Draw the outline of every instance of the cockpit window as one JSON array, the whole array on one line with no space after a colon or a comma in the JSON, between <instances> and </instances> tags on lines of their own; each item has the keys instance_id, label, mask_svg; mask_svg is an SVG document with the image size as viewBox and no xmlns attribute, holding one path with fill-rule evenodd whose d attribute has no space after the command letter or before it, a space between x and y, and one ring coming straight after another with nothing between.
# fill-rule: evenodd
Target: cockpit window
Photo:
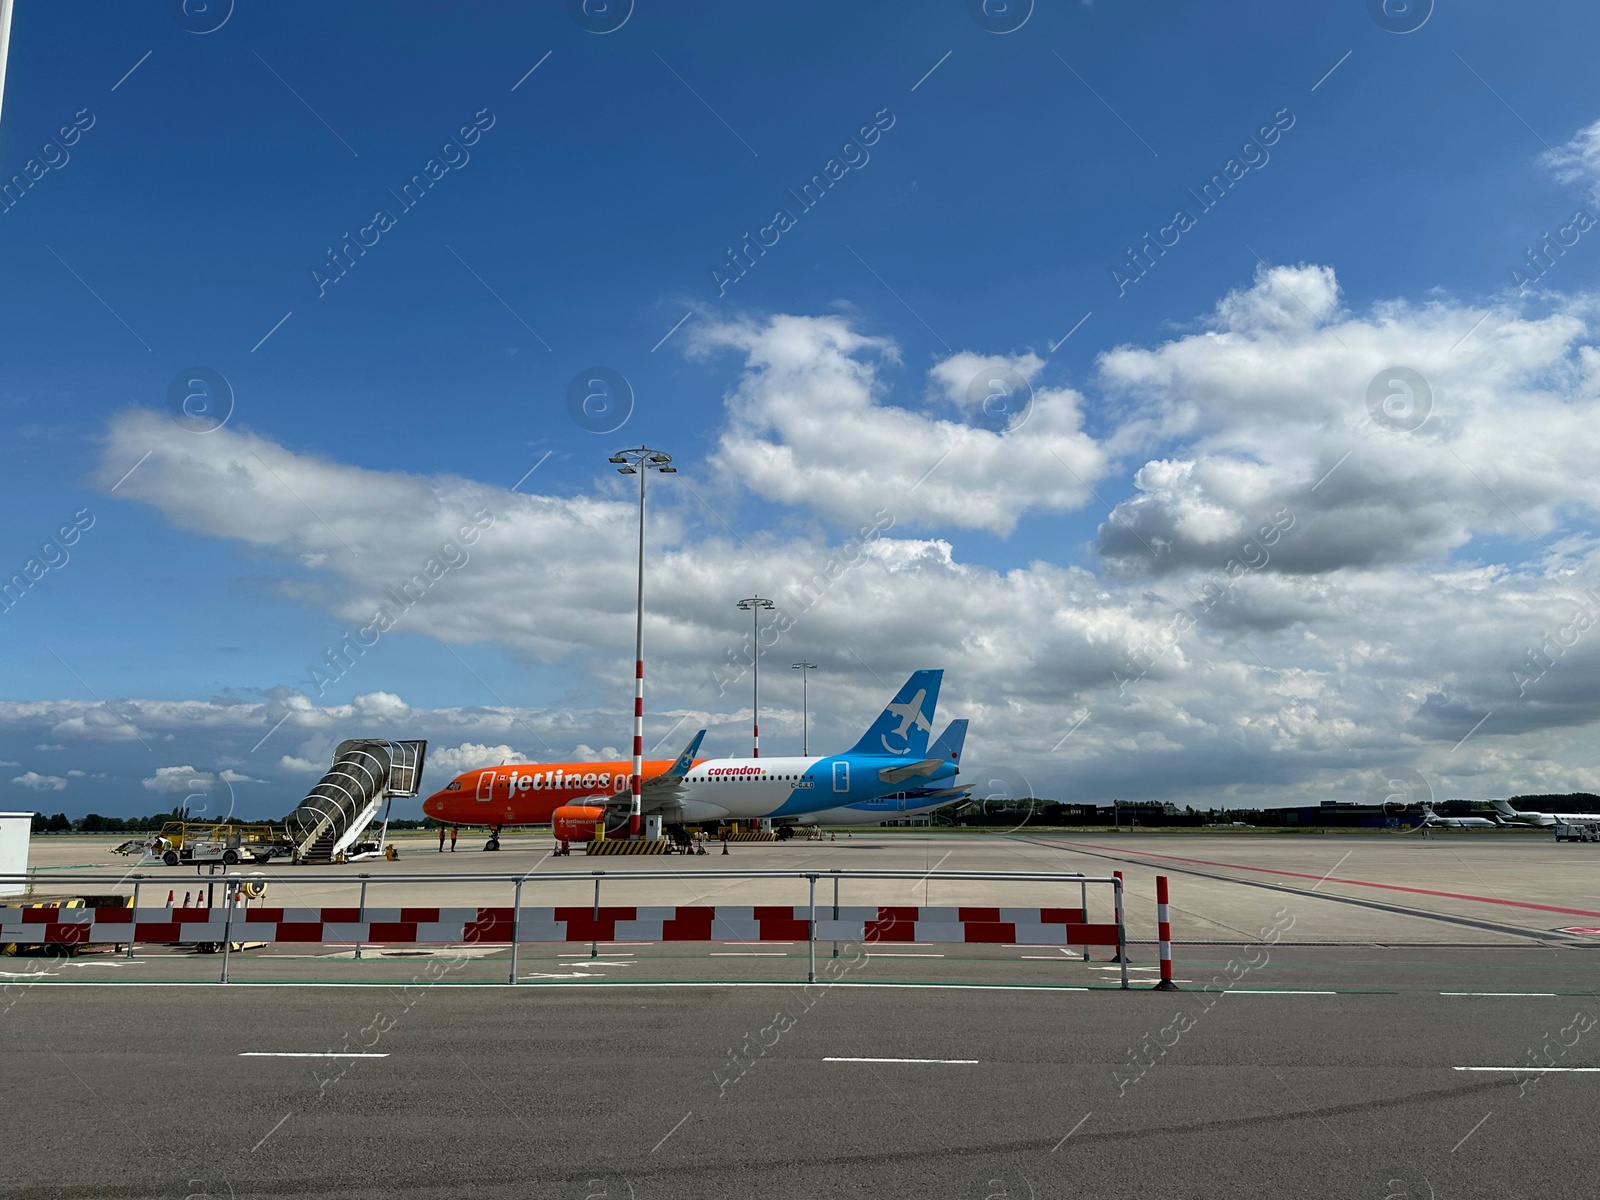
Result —
<instances>
[{"instance_id":1,"label":"cockpit window","mask_svg":"<svg viewBox=\"0 0 1600 1200\"><path fill-rule=\"evenodd\" d=\"M460 786L461 786L459 781L453 781L448 784L445 790L451 790L449 791L459 790Z\"/></svg>"}]
</instances>

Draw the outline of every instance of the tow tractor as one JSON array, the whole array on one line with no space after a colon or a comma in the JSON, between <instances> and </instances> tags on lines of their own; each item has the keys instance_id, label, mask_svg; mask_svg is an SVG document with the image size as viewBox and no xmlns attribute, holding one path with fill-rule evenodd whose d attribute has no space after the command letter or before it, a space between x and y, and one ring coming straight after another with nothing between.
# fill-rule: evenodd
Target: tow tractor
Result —
<instances>
[{"instance_id":1,"label":"tow tractor","mask_svg":"<svg viewBox=\"0 0 1600 1200\"><path fill-rule=\"evenodd\" d=\"M156 836L124 843L116 849L124 853L143 852L152 857L159 857L168 866L217 863L232 867L248 857L258 864L265 864L273 857L290 854L292 847L284 831L272 825L210 824L170 822Z\"/></svg>"},{"instance_id":2,"label":"tow tractor","mask_svg":"<svg viewBox=\"0 0 1600 1200\"><path fill-rule=\"evenodd\" d=\"M1600 823L1586 822L1558 822L1554 827L1555 841L1600 842Z\"/></svg>"}]
</instances>

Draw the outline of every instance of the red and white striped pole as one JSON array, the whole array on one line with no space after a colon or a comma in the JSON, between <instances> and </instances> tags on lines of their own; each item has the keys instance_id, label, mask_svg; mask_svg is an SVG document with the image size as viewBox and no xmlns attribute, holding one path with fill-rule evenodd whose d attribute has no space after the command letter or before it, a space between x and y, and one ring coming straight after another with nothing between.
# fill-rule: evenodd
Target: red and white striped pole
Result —
<instances>
[{"instance_id":1,"label":"red and white striped pole","mask_svg":"<svg viewBox=\"0 0 1600 1200\"><path fill-rule=\"evenodd\" d=\"M759 758L759 614L763 609L771 610L776 607L772 600L755 596L737 602L737 608L751 611L753 621L752 640L753 692L752 717L753 739L752 758Z\"/></svg>"},{"instance_id":2,"label":"red and white striped pole","mask_svg":"<svg viewBox=\"0 0 1600 1200\"><path fill-rule=\"evenodd\" d=\"M1160 961L1160 979L1152 990L1172 991L1178 989L1173 977L1168 878L1159 874L1156 878L1159 953Z\"/></svg>"},{"instance_id":3,"label":"red and white striped pole","mask_svg":"<svg viewBox=\"0 0 1600 1200\"><path fill-rule=\"evenodd\" d=\"M646 475L653 469L661 473L675 473L670 455L642 446L613 454L609 460L622 474L637 473L639 477L639 531L638 535L635 685L632 768L630 782L629 836L640 837L642 822L643 715L644 670L642 650L644 556L646 494Z\"/></svg>"},{"instance_id":4,"label":"red and white striped pole","mask_svg":"<svg viewBox=\"0 0 1600 1200\"><path fill-rule=\"evenodd\" d=\"M632 769L630 780L631 801L630 806L629 831L630 838L640 835L642 816L642 779L643 747L642 742L644 667L642 656L636 659L636 677L633 730ZM638 640L642 642L642 618L638 632ZM642 646L635 649L642 655Z\"/></svg>"},{"instance_id":5,"label":"red and white striped pole","mask_svg":"<svg viewBox=\"0 0 1600 1200\"><path fill-rule=\"evenodd\" d=\"M1124 927L1123 887L1119 886L1114 889L1114 920L1120 931ZM1108 961L1115 962L1123 962L1122 948L1119 944L1117 953ZM1113 871L1113 876L1120 883L1123 879L1123 871Z\"/></svg>"}]
</instances>

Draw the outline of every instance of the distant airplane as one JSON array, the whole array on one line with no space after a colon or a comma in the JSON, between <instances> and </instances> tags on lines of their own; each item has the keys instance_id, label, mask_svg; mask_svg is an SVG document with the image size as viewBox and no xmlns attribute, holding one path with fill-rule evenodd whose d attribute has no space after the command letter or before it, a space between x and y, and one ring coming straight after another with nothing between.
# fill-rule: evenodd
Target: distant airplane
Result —
<instances>
[{"instance_id":1,"label":"distant airplane","mask_svg":"<svg viewBox=\"0 0 1600 1200\"><path fill-rule=\"evenodd\" d=\"M1558 823L1572 824L1577 823L1600 822L1600 813L1553 813L1517 810L1506 800L1494 800L1492 804L1498 814L1506 821L1544 828L1552 827Z\"/></svg>"},{"instance_id":2,"label":"distant airplane","mask_svg":"<svg viewBox=\"0 0 1600 1200\"><path fill-rule=\"evenodd\" d=\"M1423 819L1422 826L1426 828L1499 828L1503 825L1499 820L1479 817L1443 817L1435 813L1429 804L1422 804Z\"/></svg>"}]
</instances>

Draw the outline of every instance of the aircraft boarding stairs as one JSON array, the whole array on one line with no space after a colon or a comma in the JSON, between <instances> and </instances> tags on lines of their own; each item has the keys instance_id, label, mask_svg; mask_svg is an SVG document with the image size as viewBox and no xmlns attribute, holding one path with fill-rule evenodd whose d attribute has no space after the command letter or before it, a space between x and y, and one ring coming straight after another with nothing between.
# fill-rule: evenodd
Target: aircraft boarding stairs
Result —
<instances>
[{"instance_id":1,"label":"aircraft boarding stairs","mask_svg":"<svg viewBox=\"0 0 1600 1200\"><path fill-rule=\"evenodd\" d=\"M419 793L427 741L392 741L377 739L349 739L338 744L331 768L284 822L297 862L331 862L340 860L362 836L385 803L394 797L413 797Z\"/></svg>"}]
</instances>

